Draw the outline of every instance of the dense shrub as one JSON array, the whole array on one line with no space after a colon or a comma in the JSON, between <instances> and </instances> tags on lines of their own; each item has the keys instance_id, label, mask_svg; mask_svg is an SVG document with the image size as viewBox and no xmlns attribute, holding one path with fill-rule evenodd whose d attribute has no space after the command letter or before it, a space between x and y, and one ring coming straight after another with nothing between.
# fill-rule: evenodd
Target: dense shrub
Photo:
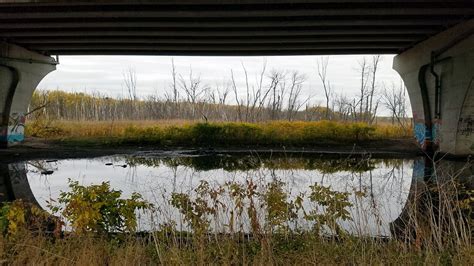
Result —
<instances>
[{"instance_id":1,"label":"dense shrub","mask_svg":"<svg viewBox=\"0 0 474 266\"><path fill-rule=\"evenodd\" d=\"M81 234L87 232L92 232L103 233L116 231L123 232L132 232L136 230L137 225L136 210L150 209L152 205L145 201L139 193L133 193L129 199L121 199L122 191L111 189L109 182L104 182L99 185L82 186L76 181L69 181L69 188L72 190L68 192L61 192L58 201L60 205L55 205L51 204L51 209L55 212L61 212L62 216L70 222L73 230L77 233Z\"/></svg>"}]
</instances>

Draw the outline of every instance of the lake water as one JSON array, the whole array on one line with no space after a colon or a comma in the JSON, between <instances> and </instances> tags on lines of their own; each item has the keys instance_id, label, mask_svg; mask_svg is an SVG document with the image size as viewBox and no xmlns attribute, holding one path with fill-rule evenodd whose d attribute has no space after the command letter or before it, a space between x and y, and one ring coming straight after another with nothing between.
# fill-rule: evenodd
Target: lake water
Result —
<instances>
[{"instance_id":1,"label":"lake water","mask_svg":"<svg viewBox=\"0 0 474 266\"><path fill-rule=\"evenodd\" d=\"M3 174L3 200L10 200L14 198L24 198L36 200L39 205L47 210L47 200L58 198L60 191L68 191L68 179L75 180L83 185L98 184L105 181L110 182L112 188L123 191L125 197L134 192L139 192L148 201L159 207L156 213L141 213L139 220L139 230L149 230L169 221L176 221L180 229L186 230L186 226L178 210L171 206L169 201L172 193L183 193L194 195L194 190L204 179L213 187L224 186L227 181L243 184L250 180L258 186L257 190L264 189L272 182L279 181L283 182L284 191L288 193L290 201L299 195L309 195L311 185L318 184L325 186L330 186L333 190L350 193L349 200L352 205L349 209L351 220L339 221L342 228L356 235L391 236L390 224L400 216L404 209L413 184L423 178L426 167L424 158L398 159L364 159L350 158L328 159L290 154L277 156L258 154L234 156L226 155L209 155L205 156L164 154L148 152L131 155L118 155L95 158L59 160L36 160L0 166ZM214 230L223 231L229 220L229 211L223 207L220 224L211 224ZM312 202L304 201L303 206L307 209L316 208ZM300 217L300 225L305 226L305 220ZM261 219L264 219L265 211L260 211ZM232 200L228 198L226 206L230 206ZM248 228L249 222L244 220L244 227ZM8 188L8 181L13 184Z\"/></svg>"}]
</instances>

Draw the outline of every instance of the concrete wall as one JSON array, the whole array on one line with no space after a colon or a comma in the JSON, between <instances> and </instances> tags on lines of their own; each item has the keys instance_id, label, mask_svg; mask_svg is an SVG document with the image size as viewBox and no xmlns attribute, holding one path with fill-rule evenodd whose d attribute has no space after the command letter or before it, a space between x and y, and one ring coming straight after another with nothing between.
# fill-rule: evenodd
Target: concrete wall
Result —
<instances>
[{"instance_id":1,"label":"concrete wall","mask_svg":"<svg viewBox=\"0 0 474 266\"><path fill-rule=\"evenodd\" d=\"M40 81L49 73L55 69L56 62L53 58L35 53L14 45L6 43L0 43L0 142L5 143L5 142L12 143L18 142L24 140L24 131L25 115L33 93Z\"/></svg>"},{"instance_id":2,"label":"concrete wall","mask_svg":"<svg viewBox=\"0 0 474 266\"><path fill-rule=\"evenodd\" d=\"M474 129L473 125L474 115L474 86L473 82L474 74L474 20L469 20L445 31L422 42L394 58L393 67L401 76L405 83L411 101L415 126L415 135L420 145L424 148L428 146L427 136L431 133L433 145L436 151L457 155L467 155L474 154ZM441 61L435 64L434 71L440 75L441 85L441 103L440 107L441 115L437 118L435 112L435 80L428 67L426 72L421 74L420 68L426 64L430 64L432 51L437 51L453 44L455 40L460 40L436 58ZM419 82L420 78L426 80L428 100L430 107L427 111L423 104L422 89ZM429 126L425 116L428 111L431 116L432 122L432 132L426 132Z\"/></svg>"}]
</instances>

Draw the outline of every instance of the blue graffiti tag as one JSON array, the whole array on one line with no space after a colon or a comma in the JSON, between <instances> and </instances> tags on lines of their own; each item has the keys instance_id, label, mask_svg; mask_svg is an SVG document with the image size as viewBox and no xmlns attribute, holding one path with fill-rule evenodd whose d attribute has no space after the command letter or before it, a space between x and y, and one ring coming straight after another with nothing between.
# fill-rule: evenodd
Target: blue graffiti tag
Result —
<instances>
[{"instance_id":1,"label":"blue graffiti tag","mask_svg":"<svg viewBox=\"0 0 474 266\"><path fill-rule=\"evenodd\" d=\"M421 145L424 143L426 134L426 127L424 123L416 123L414 126L414 131L415 137L418 143Z\"/></svg>"}]
</instances>

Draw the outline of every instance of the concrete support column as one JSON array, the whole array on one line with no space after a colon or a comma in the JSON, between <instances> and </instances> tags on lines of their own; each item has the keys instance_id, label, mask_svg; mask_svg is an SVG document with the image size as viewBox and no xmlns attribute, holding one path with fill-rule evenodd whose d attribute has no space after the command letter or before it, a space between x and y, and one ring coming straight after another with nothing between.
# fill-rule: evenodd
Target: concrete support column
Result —
<instances>
[{"instance_id":1,"label":"concrete support column","mask_svg":"<svg viewBox=\"0 0 474 266\"><path fill-rule=\"evenodd\" d=\"M24 140L24 131L25 115L33 93L39 83L47 74L56 69L56 62L53 58L27 50L18 46L6 43L0 43L0 147L6 147L10 144Z\"/></svg>"},{"instance_id":2,"label":"concrete support column","mask_svg":"<svg viewBox=\"0 0 474 266\"><path fill-rule=\"evenodd\" d=\"M413 111L415 137L422 148L428 153L438 152L462 156L474 154L474 47L474 20L468 20L434 36L425 41L418 44L394 58L393 67L401 76L407 88Z\"/></svg>"}]
</instances>

